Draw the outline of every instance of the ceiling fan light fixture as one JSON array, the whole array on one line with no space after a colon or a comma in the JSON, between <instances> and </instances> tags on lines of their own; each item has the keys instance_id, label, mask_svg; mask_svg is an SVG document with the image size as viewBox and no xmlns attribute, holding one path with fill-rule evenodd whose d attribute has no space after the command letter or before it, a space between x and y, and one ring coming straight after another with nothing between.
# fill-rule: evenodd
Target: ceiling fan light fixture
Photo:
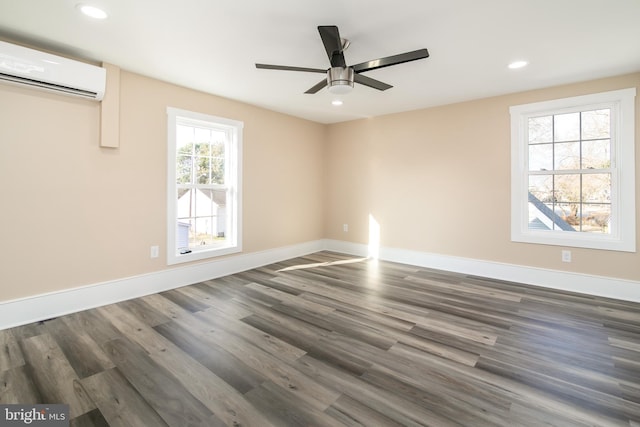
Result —
<instances>
[{"instance_id":1,"label":"ceiling fan light fixture","mask_svg":"<svg viewBox=\"0 0 640 427\"><path fill-rule=\"evenodd\" d=\"M353 89L353 83L349 84L347 83L333 82L328 88L329 92L336 95L342 95L350 93Z\"/></svg>"},{"instance_id":2,"label":"ceiling fan light fixture","mask_svg":"<svg viewBox=\"0 0 640 427\"><path fill-rule=\"evenodd\" d=\"M332 67L327 72L327 86L330 93L340 95L351 92L354 86L354 73L353 69L349 67L345 68L341 67Z\"/></svg>"}]
</instances>

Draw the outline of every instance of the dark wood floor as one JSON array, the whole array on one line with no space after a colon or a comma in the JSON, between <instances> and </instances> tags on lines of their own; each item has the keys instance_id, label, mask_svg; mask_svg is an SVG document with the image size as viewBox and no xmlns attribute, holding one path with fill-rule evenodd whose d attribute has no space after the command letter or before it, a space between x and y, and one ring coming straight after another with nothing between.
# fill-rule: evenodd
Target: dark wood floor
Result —
<instances>
[{"instance_id":1,"label":"dark wood floor","mask_svg":"<svg viewBox=\"0 0 640 427\"><path fill-rule=\"evenodd\" d=\"M0 332L0 403L68 403L73 426L337 426L453 426L640 426L640 305L525 286L324 252L179 289Z\"/></svg>"}]
</instances>

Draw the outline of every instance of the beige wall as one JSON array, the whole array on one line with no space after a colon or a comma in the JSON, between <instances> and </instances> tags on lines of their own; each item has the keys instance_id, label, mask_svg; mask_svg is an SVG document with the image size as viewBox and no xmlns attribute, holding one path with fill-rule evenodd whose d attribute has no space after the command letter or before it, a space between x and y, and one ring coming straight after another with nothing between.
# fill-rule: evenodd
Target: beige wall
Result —
<instances>
[{"instance_id":1,"label":"beige wall","mask_svg":"<svg viewBox=\"0 0 640 427\"><path fill-rule=\"evenodd\" d=\"M357 243L369 243L369 215L373 216L380 226L380 244L384 247L408 249L430 253L636 280L640 280L640 254L572 248L573 263L561 263L561 247L510 242L510 123L509 106L629 87L640 87L640 73L614 78L516 94L337 124L329 126L326 152L325 237ZM636 137L636 176L640 178L640 136ZM640 134L640 91L636 100L636 135ZM349 223L349 230L346 234L341 227ZM636 190L640 194L640 184L636 178Z\"/></svg>"},{"instance_id":2,"label":"beige wall","mask_svg":"<svg viewBox=\"0 0 640 427\"><path fill-rule=\"evenodd\" d=\"M0 84L0 242L0 302L57 291L166 269L166 106L171 106L244 121L243 213L244 252L253 252L326 238L367 244L370 214L380 224L382 246L521 265L640 280L640 255L573 248L573 263L560 262L560 247L510 243L510 127L508 107L512 105L628 87L640 87L638 74L326 126L176 86L123 71L121 77L120 149L99 148L100 104ZM150 245L161 245L160 259L149 259ZM350 224L348 233L341 231L344 223Z\"/></svg>"},{"instance_id":3,"label":"beige wall","mask_svg":"<svg viewBox=\"0 0 640 427\"><path fill-rule=\"evenodd\" d=\"M121 77L120 149L99 148L100 104L93 102L4 85L0 85L0 220L0 301L67 289L166 269L166 107L171 106L244 121L244 149L243 182L244 189L243 252L252 252L316 240L323 237L322 201L324 144L326 128L322 125L168 84L123 71ZM150 245L161 245L160 259L149 259Z\"/></svg>"}]
</instances>

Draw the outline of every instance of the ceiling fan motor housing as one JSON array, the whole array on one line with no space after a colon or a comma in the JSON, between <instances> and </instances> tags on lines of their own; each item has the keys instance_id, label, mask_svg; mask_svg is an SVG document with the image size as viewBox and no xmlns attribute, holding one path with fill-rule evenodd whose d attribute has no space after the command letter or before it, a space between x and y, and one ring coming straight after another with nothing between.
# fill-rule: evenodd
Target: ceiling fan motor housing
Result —
<instances>
[{"instance_id":1,"label":"ceiling fan motor housing","mask_svg":"<svg viewBox=\"0 0 640 427\"><path fill-rule=\"evenodd\" d=\"M342 68L344 67L334 67L327 70L327 84L329 92L336 94L344 94L349 92L353 89L354 83L354 70L350 67Z\"/></svg>"}]
</instances>

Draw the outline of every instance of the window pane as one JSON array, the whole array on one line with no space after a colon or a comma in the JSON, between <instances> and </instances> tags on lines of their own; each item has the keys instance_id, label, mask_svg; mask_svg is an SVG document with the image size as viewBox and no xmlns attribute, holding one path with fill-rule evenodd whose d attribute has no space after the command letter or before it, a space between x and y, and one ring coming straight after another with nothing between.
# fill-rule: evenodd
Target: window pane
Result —
<instances>
[{"instance_id":1,"label":"window pane","mask_svg":"<svg viewBox=\"0 0 640 427\"><path fill-rule=\"evenodd\" d=\"M224 143L228 138L228 136L226 132L219 130L212 130L211 138L211 142L215 144L215 143L219 143L224 144Z\"/></svg>"},{"instance_id":2,"label":"window pane","mask_svg":"<svg viewBox=\"0 0 640 427\"><path fill-rule=\"evenodd\" d=\"M210 217L199 217L195 219L195 224L196 232L194 238L193 245L197 250L197 246L201 246L210 245L214 243L213 227L215 222L215 218L208 216Z\"/></svg>"},{"instance_id":3,"label":"window pane","mask_svg":"<svg viewBox=\"0 0 640 427\"><path fill-rule=\"evenodd\" d=\"M581 231L586 232L610 234L611 204L584 204L581 221Z\"/></svg>"},{"instance_id":4,"label":"window pane","mask_svg":"<svg viewBox=\"0 0 640 427\"><path fill-rule=\"evenodd\" d=\"M177 223L177 229L176 246L178 250L188 249L190 245L190 241L192 233L191 228L191 221L188 219L179 219Z\"/></svg>"},{"instance_id":5,"label":"window pane","mask_svg":"<svg viewBox=\"0 0 640 427\"><path fill-rule=\"evenodd\" d=\"M567 114L563 114L554 116L554 141L572 141L579 140L580 136L580 113L571 113Z\"/></svg>"},{"instance_id":6,"label":"window pane","mask_svg":"<svg viewBox=\"0 0 640 427\"><path fill-rule=\"evenodd\" d=\"M211 129L197 128L198 127L194 128L194 142L199 143L203 143L208 144L211 138Z\"/></svg>"},{"instance_id":7,"label":"window pane","mask_svg":"<svg viewBox=\"0 0 640 427\"><path fill-rule=\"evenodd\" d=\"M528 228L532 230L553 230L553 215L549 213L552 212L553 204L547 204L531 203L531 201L528 205Z\"/></svg>"},{"instance_id":8,"label":"window pane","mask_svg":"<svg viewBox=\"0 0 640 427\"><path fill-rule=\"evenodd\" d=\"M192 183L192 163L193 159L192 156L180 155L177 157L176 174L176 182L179 184L185 184Z\"/></svg>"},{"instance_id":9,"label":"window pane","mask_svg":"<svg viewBox=\"0 0 640 427\"><path fill-rule=\"evenodd\" d=\"M216 157L211 159L211 184L225 184L225 171L224 158Z\"/></svg>"},{"instance_id":10,"label":"window pane","mask_svg":"<svg viewBox=\"0 0 640 427\"><path fill-rule=\"evenodd\" d=\"M552 175L530 175L529 178L529 192L537 199L541 202L546 203L553 201L553 186L553 179Z\"/></svg>"},{"instance_id":11,"label":"window pane","mask_svg":"<svg viewBox=\"0 0 640 427\"><path fill-rule=\"evenodd\" d=\"M582 180L582 198L583 202L606 203L610 203L611 187L611 174L584 174Z\"/></svg>"},{"instance_id":12,"label":"window pane","mask_svg":"<svg viewBox=\"0 0 640 427\"><path fill-rule=\"evenodd\" d=\"M529 145L529 155L528 159L529 165L529 170L533 171L548 170L553 170L553 164L552 162L553 158L553 144L538 144L536 145Z\"/></svg>"},{"instance_id":13,"label":"window pane","mask_svg":"<svg viewBox=\"0 0 640 427\"><path fill-rule=\"evenodd\" d=\"M212 204L216 221L214 225L213 233L216 238L220 239L226 237L226 224L227 202L227 189L216 189L211 192Z\"/></svg>"},{"instance_id":14,"label":"window pane","mask_svg":"<svg viewBox=\"0 0 640 427\"><path fill-rule=\"evenodd\" d=\"M210 156L211 151L209 142L200 142L195 145L195 154L202 157L203 156Z\"/></svg>"},{"instance_id":15,"label":"window pane","mask_svg":"<svg viewBox=\"0 0 640 427\"><path fill-rule=\"evenodd\" d=\"M555 151L554 160L554 165L556 170L579 169L580 167L580 144L577 140L576 142L571 142L554 144Z\"/></svg>"},{"instance_id":16,"label":"window pane","mask_svg":"<svg viewBox=\"0 0 640 427\"><path fill-rule=\"evenodd\" d=\"M181 125L176 125L176 147L180 153L185 145L189 145L189 151L185 154L192 154L191 149L191 145L194 141L194 135L193 128L189 126Z\"/></svg>"},{"instance_id":17,"label":"window pane","mask_svg":"<svg viewBox=\"0 0 640 427\"><path fill-rule=\"evenodd\" d=\"M195 157L196 167L196 183L201 184L210 184L210 169L211 157Z\"/></svg>"},{"instance_id":18,"label":"window pane","mask_svg":"<svg viewBox=\"0 0 640 427\"><path fill-rule=\"evenodd\" d=\"M226 206L227 202L227 194L228 190L226 189L213 189L215 190L211 190L211 197L213 202L218 206Z\"/></svg>"},{"instance_id":19,"label":"window pane","mask_svg":"<svg viewBox=\"0 0 640 427\"><path fill-rule=\"evenodd\" d=\"M196 202L195 211L194 215L197 217L201 217L208 216L212 215L212 203L210 194L212 190L208 189L199 189L195 190L196 198L195 196Z\"/></svg>"},{"instance_id":20,"label":"window pane","mask_svg":"<svg viewBox=\"0 0 640 427\"><path fill-rule=\"evenodd\" d=\"M598 140L582 141L582 169L602 169L611 167L610 154L610 141L608 138L603 140Z\"/></svg>"},{"instance_id":21,"label":"window pane","mask_svg":"<svg viewBox=\"0 0 640 427\"><path fill-rule=\"evenodd\" d=\"M177 248L188 248L192 250L198 250L201 246L224 245L226 241L227 213L227 189L208 189L178 189L178 223ZM186 244L181 240L188 240Z\"/></svg>"},{"instance_id":22,"label":"window pane","mask_svg":"<svg viewBox=\"0 0 640 427\"><path fill-rule=\"evenodd\" d=\"M553 193L552 191L553 175L531 175L529 178L528 229L549 230L553 229Z\"/></svg>"},{"instance_id":23,"label":"window pane","mask_svg":"<svg viewBox=\"0 0 640 427\"><path fill-rule=\"evenodd\" d=\"M610 137L610 109L603 109L601 110L595 110L582 112L582 139L604 139Z\"/></svg>"},{"instance_id":24,"label":"window pane","mask_svg":"<svg viewBox=\"0 0 640 427\"><path fill-rule=\"evenodd\" d=\"M205 241L209 244L220 243L226 234L226 208L227 189L204 189L198 191L198 202L196 212L197 219L196 224L198 231L198 238L200 242Z\"/></svg>"},{"instance_id":25,"label":"window pane","mask_svg":"<svg viewBox=\"0 0 640 427\"><path fill-rule=\"evenodd\" d=\"M580 203L580 174L567 174L565 175L554 175L554 187L555 201L560 203L563 202L571 202Z\"/></svg>"},{"instance_id":26,"label":"window pane","mask_svg":"<svg viewBox=\"0 0 640 427\"><path fill-rule=\"evenodd\" d=\"M567 224L574 229L574 231L579 229L580 205L579 203L560 203L555 206L555 212L565 224ZM562 230L563 224L562 225L559 220L558 222L554 224L554 229L558 230Z\"/></svg>"},{"instance_id":27,"label":"window pane","mask_svg":"<svg viewBox=\"0 0 640 427\"><path fill-rule=\"evenodd\" d=\"M225 146L224 141L213 141L211 145L211 156L215 156L224 158L225 154Z\"/></svg>"},{"instance_id":28,"label":"window pane","mask_svg":"<svg viewBox=\"0 0 640 427\"><path fill-rule=\"evenodd\" d=\"M211 183L218 184L224 184L225 174L225 146L224 141L216 141L211 146L211 155L213 156L211 164Z\"/></svg>"},{"instance_id":29,"label":"window pane","mask_svg":"<svg viewBox=\"0 0 640 427\"><path fill-rule=\"evenodd\" d=\"M183 189L179 189L177 195L177 217L180 219L185 219L191 217L193 212L195 208L194 201L195 203L194 197L193 190Z\"/></svg>"},{"instance_id":30,"label":"window pane","mask_svg":"<svg viewBox=\"0 0 640 427\"><path fill-rule=\"evenodd\" d=\"M544 143L552 142L552 123L553 116L545 116L543 117L539 117L529 118L528 122L529 138L529 144Z\"/></svg>"}]
</instances>

